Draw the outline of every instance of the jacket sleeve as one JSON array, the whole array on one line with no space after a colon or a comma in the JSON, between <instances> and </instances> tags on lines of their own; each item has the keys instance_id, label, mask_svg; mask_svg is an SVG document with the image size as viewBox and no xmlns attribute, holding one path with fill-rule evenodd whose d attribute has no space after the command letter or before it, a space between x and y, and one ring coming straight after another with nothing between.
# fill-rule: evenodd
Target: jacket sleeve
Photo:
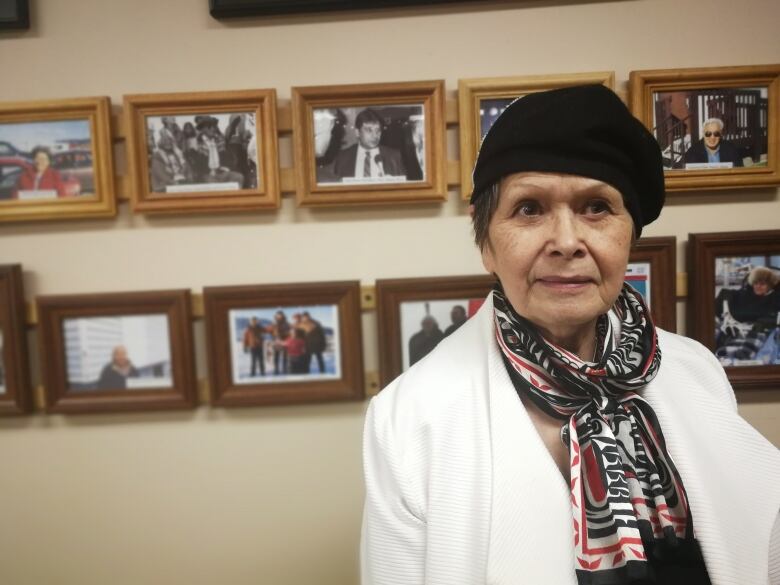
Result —
<instances>
[{"instance_id":1,"label":"jacket sleeve","mask_svg":"<svg viewBox=\"0 0 780 585\"><path fill-rule=\"evenodd\" d=\"M770 585L780 585L780 511L779 511L774 524L770 538L769 551L769 581Z\"/></svg>"},{"instance_id":2,"label":"jacket sleeve","mask_svg":"<svg viewBox=\"0 0 780 585\"><path fill-rule=\"evenodd\" d=\"M361 539L361 585L422 585L425 581L425 550L426 526L418 505L413 501L411 479L402 457L403 447L394 431L387 402L381 405L375 397L369 407L365 423L363 449L366 496Z\"/></svg>"}]
</instances>

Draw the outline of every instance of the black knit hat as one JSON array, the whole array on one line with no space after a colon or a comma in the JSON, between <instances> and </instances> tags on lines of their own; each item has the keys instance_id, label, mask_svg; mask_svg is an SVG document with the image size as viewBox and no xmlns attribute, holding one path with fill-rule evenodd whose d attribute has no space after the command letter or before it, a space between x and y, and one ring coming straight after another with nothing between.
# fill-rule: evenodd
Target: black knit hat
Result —
<instances>
[{"instance_id":1,"label":"black knit hat","mask_svg":"<svg viewBox=\"0 0 780 585\"><path fill-rule=\"evenodd\" d=\"M654 137L611 90L601 85L586 85L533 93L512 102L498 118L483 139L473 173L474 189L471 196L471 203L490 186L509 174L526 171L554 172L585 176L608 183L620 191L635 225L637 238L644 227L659 216L665 197L663 168L660 149Z\"/></svg>"}]
</instances>

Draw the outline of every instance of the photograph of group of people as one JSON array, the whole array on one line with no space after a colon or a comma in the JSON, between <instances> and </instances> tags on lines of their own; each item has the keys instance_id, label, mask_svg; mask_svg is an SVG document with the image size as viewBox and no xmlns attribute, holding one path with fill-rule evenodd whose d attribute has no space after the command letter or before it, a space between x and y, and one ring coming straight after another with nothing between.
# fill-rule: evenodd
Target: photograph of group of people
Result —
<instances>
[{"instance_id":1,"label":"photograph of group of people","mask_svg":"<svg viewBox=\"0 0 780 585\"><path fill-rule=\"evenodd\" d=\"M256 117L254 112L221 113L146 117L147 154L151 192L174 193L255 189L258 185L258 165Z\"/></svg>"},{"instance_id":2,"label":"photograph of group of people","mask_svg":"<svg viewBox=\"0 0 780 585\"><path fill-rule=\"evenodd\" d=\"M68 318L63 321L63 329L68 389L75 391L90 391L125 390L172 387L171 354L168 319L164 314L145 315L123 315L100 317Z\"/></svg>"},{"instance_id":3,"label":"photograph of group of people","mask_svg":"<svg viewBox=\"0 0 780 585\"><path fill-rule=\"evenodd\" d=\"M340 379L340 338L338 324L338 307L334 305L313 305L272 308L264 307L230 310L229 314L233 384L247 384Z\"/></svg>"},{"instance_id":4,"label":"photograph of group of people","mask_svg":"<svg viewBox=\"0 0 780 585\"><path fill-rule=\"evenodd\" d=\"M765 256L716 258L715 279L715 353L723 365L732 366L763 365L775 365L780 363L780 255Z\"/></svg>"},{"instance_id":5,"label":"photograph of group of people","mask_svg":"<svg viewBox=\"0 0 780 585\"><path fill-rule=\"evenodd\" d=\"M745 167L766 166L768 149L768 87L746 87L666 92L653 93L654 134L663 152L664 168L679 170L726 169Z\"/></svg>"},{"instance_id":6,"label":"photograph of group of people","mask_svg":"<svg viewBox=\"0 0 780 585\"><path fill-rule=\"evenodd\" d=\"M314 150L317 183L323 185L335 183L348 184L403 183L425 180L426 176L426 134L424 110L423 105L388 105L384 106L327 108L313 109Z\"/></svg>"},{"instance_id":7,"label":"photograph of group of people","mask_svg":"<svg viewBox=\"0 0 780 585\"><path fill-rule=\"evenodd\" d=\"M0 123L0 200L37 201L90 195L94 195L94 176L91 134L89 119L15 123Z\"/></svg>"}]
</instances>

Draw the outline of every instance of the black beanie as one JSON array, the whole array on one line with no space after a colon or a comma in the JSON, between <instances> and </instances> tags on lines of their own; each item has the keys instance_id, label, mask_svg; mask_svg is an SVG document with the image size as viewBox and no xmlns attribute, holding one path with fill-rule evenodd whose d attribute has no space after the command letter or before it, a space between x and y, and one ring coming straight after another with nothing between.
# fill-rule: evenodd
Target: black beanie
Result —
<instances>
[{"instance_id":1,"label":"black beanie","mask_svg":"<svg viewBox=\"0 0 780 585\"><path fill-rule=\"evenodd\" d=\"M471 196L471 203L490 186L509 174L526 171L554 172L585 176L610 184L622 194L626 207L633 219L637 238L644 227L658 217L664 202L665 192L661 152L653 135L634 117L614 92L602 85L586 85L533 93L513 101L497 119L482 141L473 173L474 189Z\"/></svg>"}]
</instances>

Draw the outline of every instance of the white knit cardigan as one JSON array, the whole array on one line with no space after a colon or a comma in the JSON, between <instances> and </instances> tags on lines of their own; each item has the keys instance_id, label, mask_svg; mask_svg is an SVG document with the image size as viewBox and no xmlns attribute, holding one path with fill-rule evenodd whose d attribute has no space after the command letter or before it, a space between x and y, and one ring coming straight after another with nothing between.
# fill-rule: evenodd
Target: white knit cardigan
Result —
<instances>
[{"instance_id":1,"label":"white knit cardigan","mask_svg":"<svg viewBox=\"0 0 780 585\"><path fill-rule=\"evenodd\" d=\"M569 489L528 416L508 376L493 334L492 301L490 295L478 313L428 356L384 389L370 404L364 432L364 465L366 496L361 551L362 585L576 585ZM721 366L706 348L687 338L658 330L659 345L663 353L659 374L642 392L657 414L671 454L687 489L696 532L713 585L780 585L780 452L737 414L734 394Z\"/></svg>"}]
</instances>

